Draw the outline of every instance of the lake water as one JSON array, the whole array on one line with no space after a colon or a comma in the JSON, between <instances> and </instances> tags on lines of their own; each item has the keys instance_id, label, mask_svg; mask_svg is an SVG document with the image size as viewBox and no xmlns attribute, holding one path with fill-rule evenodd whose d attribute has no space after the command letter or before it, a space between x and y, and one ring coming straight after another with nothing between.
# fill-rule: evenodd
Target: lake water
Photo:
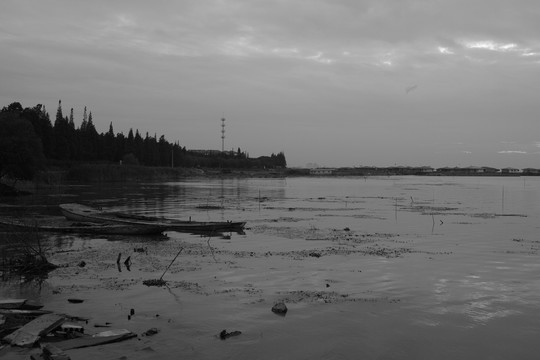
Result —
<instances>
[{"instance_id":1,"label":"lake water","mask_svg":"<svg viewBox=\"0 0 540 360\"><path fill-rule=\"evenodd\" d=\"M115 324L138 332L156 326L162 331L156 336L74 352L77 358L91 358L97 354L110 358L149 359L153 358L242 359L536 359L540 350L540 253L539 219L540 177L389 177L347 178L324 177L275 179L195 179L166 183L74 185L58 188L20 199L7 199L0 210L9 213L54 212L60 202L80 202L112 209L182 219L247 221L246 233L212 237L171 232L164 239L51 236L53 262L73 264L84 259L89 265L84 269L73 266L52 272L44 283L4 282L0 288L0 296L36 298L55 311L84 313L95 319L111 319ZM142 279L157 278L181 247L185 248L165 278L173 285L168 290L143 286ZM136 247L146 247L147 255L133 254L133 270L118 272L115 261L118 252L126 253ZM290 310L284 318L269 311L276 301L284 301ZM240 336L221 341L215 336L223 329L243 331ZM66 304L66 298L76 295L89 300L77 308ZM124 309L136 306L138 317L127 322ZM28 355L15 352L7 355L15 357Z\"/></svg>"}]
</instances>

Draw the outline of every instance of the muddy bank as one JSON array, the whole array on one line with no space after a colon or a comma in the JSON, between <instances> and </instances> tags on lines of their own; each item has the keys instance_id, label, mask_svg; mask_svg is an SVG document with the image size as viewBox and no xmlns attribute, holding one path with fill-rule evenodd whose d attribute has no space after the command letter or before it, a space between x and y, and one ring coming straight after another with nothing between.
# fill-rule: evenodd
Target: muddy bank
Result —
<instances>
[{"instance_id":1,"label":"muddy bank","mask_svg":"<svg viewBox=\"0 0 540 360\"><path fill-rule=\"evenodd\" d=\"M67 351L74 359L94 358L96 351L112 358L116 355L131 358L144 358L149 354L173 358L159 349L170 349L178 336L184 336L185 345L195 342L212 343L225 328L242 332L233 338L226 337L227 341L244 341L269 328L276 319L270 308L277 302L282 302L291 308L288 316L307 306L336 306L349 303L360 303L390 306L400 302L399 298L358 291L355 287L344 286L363 270L356 265L334 277L325 276L315 281L309 274L318 271L318 267L335 268L346 258L370 257L374 258L404 256L412 252L394 249L394 255L383 254L380 249L389 248L397 236L386 234L356 234L349 231L332 231L333 239L296 243L277 237L269 248L251 243L251 250L244 250L253 233L225 238L188 235L171 232L165 237L151 239L142 237L82 238L75 236L60 236L51 240L58 246L49 252L50 261L60 266L41 282L39 298L51 310L89 319L83 325L88 333L100 332L102 323L115 328L127 329L139 336L122 344L103 345L98 348ZM3 352L14 358L25 358L36 350L12 350ZM145 286L145 280L158 278L163 274L164 286ZM255 236L273 236L271 229L257 228ZM151 338L140 335L152 327L160 332ZM123 262L129 257L129 267ZM374 246L381 248L376 251L370 249Z\"/></svg>"}]
</instances>

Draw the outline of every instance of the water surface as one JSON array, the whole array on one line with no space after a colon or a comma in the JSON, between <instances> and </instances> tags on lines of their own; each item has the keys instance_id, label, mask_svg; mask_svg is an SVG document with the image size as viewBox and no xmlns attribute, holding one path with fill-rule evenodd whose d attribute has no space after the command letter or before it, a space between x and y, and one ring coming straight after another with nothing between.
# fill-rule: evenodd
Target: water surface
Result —
<instances>
[{"instance_id":1,"label":"water surface","mask_svg":"<svg viewBox=\"0 0 540 360\"><path fill-rule=\"evenodd\" d=\"M248 224L244 234L208 237L170 231L165 239L131 238L95 238L53 235L52 260L73 266L52 272L43 283L22 284L6 281L0 289L0 295L37 297L53 310L85 313L92 317L113 319L117 325L141 332L154 325L163 330L154 337L99 348L100 352L131 358L260 359L480 359L536 359L540 346L537 338L540 316L539 211L540 177L405 177L343 178L326 177L274 179L195 179L165 183L79 185L67 186L3 204L2 211L29 211L54 213L59 202L80 202L112 209L180 219L207 220L245 220ZM183 251L165 278L172 284L168 289L149 288L140 284L144 279L157 278L182 246ZM119 272L114 261L118 253L133 254L134 268ZM269 311L275 301L285 301L290 312L283 318ZM223 341L214 336L223 329L243 331L240 336ZM77 308L66 304L64 300L75 293L89 300ZM136 307L138 317L127 321L125 314L128 307ZM76 352L78 358L91 357L98 348ZM80 258L90 263L87 268L79 269L72 265ZM128 252L145 246L147 254Z\"/></svg>"}]
</instances>

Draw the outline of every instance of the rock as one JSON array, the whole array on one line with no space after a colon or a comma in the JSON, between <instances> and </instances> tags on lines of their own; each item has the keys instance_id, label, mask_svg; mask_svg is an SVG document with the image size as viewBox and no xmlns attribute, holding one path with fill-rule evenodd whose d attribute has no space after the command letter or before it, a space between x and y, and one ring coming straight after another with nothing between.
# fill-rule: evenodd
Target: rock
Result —
<instances>
[{"instance_id":1,"label":"rock","mask_svg":"<svg viewBox=\"0 0 540 360\"><path fill-rule=\"evenodd\" d=\"M310 255L308 256L315 257L319 258L321 255L321 254L316 252L312 252L308 254Z\"/></svg>"},{"instance_id":2,"label":"rock","mask_svg":"<svg viewBox=\"0 0 540 360\"><path fill-rule=\"evenodd\" d=\"M155 328L152 328L148 330L141 334L144 336L152 336L158 333L159 333L159 329Z\"/></svg>"},{"instance_id":3,"label":"rock","mask_svg":"<svg viewBox=\"0 0 540 360\"><path fill-rule=\"evenodd\" d=\"M276 314L284 316L287 312L288 310L286 306L283 302L279 302L281 303L277 303L271 308L272 312L276 313Z\"/></svg>"},{"instance_id":4,"label":"rock","mask_svg":"<svg viewBox=\"0 0 540 360\"><path fill-rule=\"evenodd\" d=\"M86 262L83 260L79 262L77 266L81 267L85 267L86 266Z\"/></svg>"}]
</instances>

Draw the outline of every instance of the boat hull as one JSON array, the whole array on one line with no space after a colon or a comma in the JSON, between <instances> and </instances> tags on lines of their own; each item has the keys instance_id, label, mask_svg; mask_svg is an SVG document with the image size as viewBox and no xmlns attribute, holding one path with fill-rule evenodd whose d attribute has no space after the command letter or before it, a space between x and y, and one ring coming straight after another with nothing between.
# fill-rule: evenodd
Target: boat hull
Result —
<instances>
[{"instance_id":1,"label":"boat hull","mask_svg":"<svg viewBox=\"0 0 540 360\"><path fill-rule=\"evenodd\" d=\"M211 232L214 231L231 231L242 230L246 223L244 222L208 222L186 221L181 221L161 218L133 215L121 213L106 212L79 204L60 204L61 213L68 219L73 221L111 223L141 225L152 225L164 227L166 230L177 231Z\"/></svg>"},{"instance_id":2,"label":"boat hull","mask_svg":"<svg viewBox=\"0 0 540 360\"><path fill-rule=\"evenodd\" d=\"M28 221L24 221L17 219L10 219L0 218L0 225L15 231L36 231L49 232L72 233L98 234L109 235L148 235L161 233L166 229L162 226L152 225L124 224L106 223L97 224L87 222L77 223L63 221L61 225L58 220L45 219Z\"/></svg>"}]
</instances>

